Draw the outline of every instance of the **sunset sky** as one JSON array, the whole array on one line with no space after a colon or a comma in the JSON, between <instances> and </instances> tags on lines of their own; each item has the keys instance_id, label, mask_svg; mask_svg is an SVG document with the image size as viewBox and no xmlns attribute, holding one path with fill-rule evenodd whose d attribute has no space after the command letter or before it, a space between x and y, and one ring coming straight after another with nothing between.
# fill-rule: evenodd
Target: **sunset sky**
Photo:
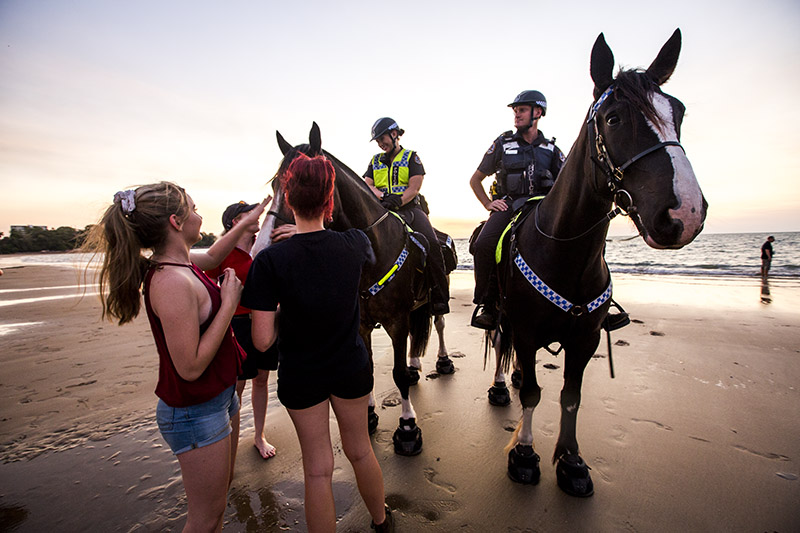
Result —
<instances>
[{"instance_id":1,"label":"sunset sky","mask_svg":"<svg viewBox=\"0 0 800 533\"><path fill-rule=\"evenodd\" d=\"M266 184L282 158L274 137L277 129L293 144L305 142L313 120L321 126L324 147L361 175L378 146L369 142L369 128L378 117L392 116L406 131L401 144L419 152L427 172L423 190L431 205L433 224L457 237L465 237L486 215L467 183L493 138L514 125L508 103L523 89L541 89L550 107L539 128L568 153L592 99L589 58L593 41L603 31L619 66L647 67L677 26L683 31L683 48L676 72L664 89L688 107L681 139L710 206L707 232L763 232L800 231L800 105L800 4L796 0L755 2L642 1L493 3L468 1L340 2L0 0L0 233L17 224L82 227L95 221L118 190L167 178L187 188L205 219L203 231L221 233L221 211L236 200L256 201L269 193ZM614 222L611 234L632 233L629 221Z\"/></svg>"}]
</instances>

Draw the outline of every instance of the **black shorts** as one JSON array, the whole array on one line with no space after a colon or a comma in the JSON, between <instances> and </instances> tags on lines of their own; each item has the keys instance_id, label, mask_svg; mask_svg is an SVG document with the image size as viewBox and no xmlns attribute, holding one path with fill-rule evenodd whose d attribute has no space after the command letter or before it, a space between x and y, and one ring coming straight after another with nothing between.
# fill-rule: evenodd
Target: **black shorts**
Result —
<instances>
[{"instance_id":1,"label":"black shorts","mask_svg":"<svg viewBox=\"0 0 800 533\"><path fill-rule=\"evenodd\" d=\"M233 317L231 324L236 339L245 352L247 357L242 365L242 374L237 378L240 380L246 380L255 378L258 374L258 370L276 370L278 366L278 354L277 345L273 344L266 352L259 351L253 346L251 332L251 320L250 315L237 315Z\"/></svg>"},{"instance_id":2,"label":"black shorts","mask_svg":"<svg viewBox=\"0 0 800 533\"><path fill-rule=\"evenodd\" d=\"M361 370L343 377L317 380L313 382L301 380L295 381L278 377L278 397L280 401L286 408L297 410L309 408L320 403L333 396L344 399L355 399L368 395L372 390L374 382L371 365L368 364Z\"/></svg>"}]
</instances>

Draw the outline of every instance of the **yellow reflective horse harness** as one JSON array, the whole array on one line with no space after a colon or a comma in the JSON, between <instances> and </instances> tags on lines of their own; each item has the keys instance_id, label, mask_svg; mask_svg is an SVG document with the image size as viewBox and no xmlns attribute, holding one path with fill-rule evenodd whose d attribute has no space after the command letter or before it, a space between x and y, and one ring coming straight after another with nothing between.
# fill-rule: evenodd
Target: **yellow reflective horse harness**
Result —
<instances>
[{"instance_id":1,"label":"yellow reflective horse harness","mask_svg":"<svg viewBox=\"0 0 800 533\"><path fill-rule=\"evenodd\" d=\"M387 214L392 214L402 223L405 230L406 240L403 249L394 263L387 273L377 282L362 293L361 298L366 299L375 295L387 285L393 279L405 262L409 255L409 240L423 252L423 258L427 258L427 251L423 245L414 235L413 229L396 213L388 210ZM370 228L384 219L386 214L370 227Z\"/></svg>"}]
</instances>

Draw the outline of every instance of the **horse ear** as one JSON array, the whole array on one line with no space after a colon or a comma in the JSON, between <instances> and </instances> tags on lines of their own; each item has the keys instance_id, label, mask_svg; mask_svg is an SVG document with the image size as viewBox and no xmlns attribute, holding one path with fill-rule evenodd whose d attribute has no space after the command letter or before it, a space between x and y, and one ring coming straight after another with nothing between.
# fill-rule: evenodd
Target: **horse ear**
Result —
<instances>
[{"instance_id":1,"label":"horse ear","mask_svg":"<svg viewBox=\"0 0 800 533\"><path fill-rule=\"evenodd\" d=\"M614 59L613 54L606 42L603 33L600 33L595 42L591 54L590 69L591 77L595 84L594 95L595 99L599 98L606 89L610 86L613 81L613 75Z\"/></svg>"},{"instance_id":2,"label":"horse ear","mask_svg":"<svg viewBox=\"0 0 800 533\"><path fill-rule=\"evenodd\" d=\"M674 71L677 63L681 47L681 34L680 29L676 29L674 33L662 48L656 58L647 70L647 74L660 86L668 80Z\"/></svg>"},{"instance_id":3,"label":"horse ear","mask_svg":"<svg viewBox=\"0 0 800 533\"><path fill-rule=\"evenodd\" d=\"M316 122L314 121L309 135L310 153L309 155L319 155L322 153L321 144L321 136L320 129Z\"/></svg>"},{"instance_id":4,"label":"horse ear","mask_svg":"<svg viewBox=\"0 0 800 533\"><path fill-rule=\"evenodd\" d=\"M284 156L293 148L283 137L280 132L276 130L276 135L278 144L281 151Z\"/></svg>"}]
</instances>

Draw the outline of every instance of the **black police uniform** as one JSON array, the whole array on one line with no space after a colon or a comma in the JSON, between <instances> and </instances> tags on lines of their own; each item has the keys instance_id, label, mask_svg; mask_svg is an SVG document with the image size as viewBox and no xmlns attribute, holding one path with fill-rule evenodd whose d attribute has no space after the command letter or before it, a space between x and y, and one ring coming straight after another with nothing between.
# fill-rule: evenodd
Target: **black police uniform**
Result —
<instances>
[{"instance_id":1,"label":"black police uniform","mask_svg":"<svg viewBox=\"0 0 800 533\"><path fill-rule=\"evenodd\" d=\"M509 206L508 211L492 211L481 232L474 243L474 263L476 284L473 303L478 304L487 303L487 294L491 301L496 293L496 288L491 286L490 277L495 268L495 253L497 242L513 216L514 212L523 205L528 198L543 196L550 190L565 160L565 156L555 144L555 139L547 140L541 131L532 143L527 143L520 132L513 133L509 131L499 136L493 143L478 166L478 170L488 176L497 173L498 196L504 199Z\"/></svg>"}]
</instances>

